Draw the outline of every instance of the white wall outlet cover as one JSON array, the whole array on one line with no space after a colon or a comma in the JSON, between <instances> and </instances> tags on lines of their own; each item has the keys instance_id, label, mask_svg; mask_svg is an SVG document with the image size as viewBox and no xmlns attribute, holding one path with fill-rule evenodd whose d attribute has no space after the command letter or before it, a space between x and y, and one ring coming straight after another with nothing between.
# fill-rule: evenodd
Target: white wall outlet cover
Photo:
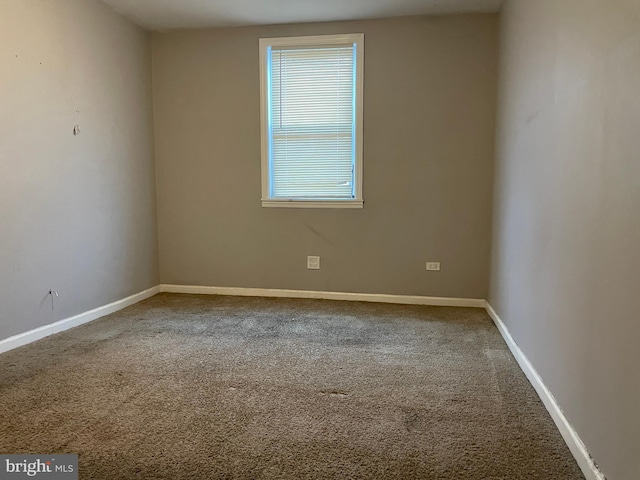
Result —
<instances>
[{"instance_id":1,"label":"white wall outlet cover","mask_svg":"<svg viewBox=\"0 0 640 480\"><path fill-rule=\"evenodd\" d=\"M426 270L431 271L439 271L440 269L440 263L438 262L427 262L426 265Z\"/></svg>"},{"instance_id":2,"label":"white wall outlet cover","mask_svg":"<svg viewBox=\"0 0 640 480\"><path fill-rule=\"evenodd\" d=\"M319 270L320 268L320 257L318 256L307 256L307 269L315 269Z\"/></svg>"}]
</instances>

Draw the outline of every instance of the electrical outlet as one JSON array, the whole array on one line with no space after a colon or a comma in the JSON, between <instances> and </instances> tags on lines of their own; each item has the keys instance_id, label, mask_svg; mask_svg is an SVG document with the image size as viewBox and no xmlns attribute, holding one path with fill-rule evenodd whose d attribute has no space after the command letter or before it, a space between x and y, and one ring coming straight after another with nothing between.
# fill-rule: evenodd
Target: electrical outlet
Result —
<instances>
[{"instance_id":1,"label":"electrical outlet","mask_svg":"<svg viewBox=\"0 0 640 480\"><path fill-rule=\"evenodd\" d=\"M426 270L429 271L440 271L440 263L438 262L427 262L426 265Z\"/></svg>"},{"instance_id":2,"label":"electrical outlet","mask_svg":"<svg viewBox=\"0 0 640 480\"><path fill-rule=\"evenodd\" d=\"M320 257L318 256L307 256L307 269L319 270L320 268Z\"/></svg>"}]
</instances>

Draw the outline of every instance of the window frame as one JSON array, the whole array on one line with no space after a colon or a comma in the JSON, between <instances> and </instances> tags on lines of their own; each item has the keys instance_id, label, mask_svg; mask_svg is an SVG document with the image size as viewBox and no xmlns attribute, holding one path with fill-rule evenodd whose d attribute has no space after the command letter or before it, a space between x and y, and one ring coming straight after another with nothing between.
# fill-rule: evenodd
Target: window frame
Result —
<instances>
[{"instance_id":1,"label":"window frame","mask_svg":"<svg viewBox=\"0 0 640 480\"><path fill-rule=\"evenodd\" d=\"M308 208L363 208L364 203L362 191L363 165L363 133L364 61L364 34L360 33L350 34L266 38L259 38L261 129L261 166L262 188L261 202L263 207ZM349 44L355 45L356 65L355 119L354 160L354 199L335 199L319 198L315 199L291 198L272 198L271 193L271 172L269 118L269 98L268 51L270 47L314 47L335 46Z\"/></svg>"}]
</instances>

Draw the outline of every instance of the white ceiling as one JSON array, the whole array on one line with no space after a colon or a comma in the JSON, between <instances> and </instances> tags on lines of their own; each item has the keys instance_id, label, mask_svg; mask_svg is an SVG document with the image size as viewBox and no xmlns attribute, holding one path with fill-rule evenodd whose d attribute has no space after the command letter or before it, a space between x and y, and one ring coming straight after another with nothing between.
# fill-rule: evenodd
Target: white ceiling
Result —
<instances>
[{"instance_id":1,"label":"white ceiling","mask_svg":"<svg viewBox=\"0 0 640 480\"><path fill-rule=\"evenodd\" d=\"M499 11L502 0L102 0L142 27L154 30L216 26L232 26L331 21L389 17L411 15L492 12Z\"/></svg>"}]
</instances>

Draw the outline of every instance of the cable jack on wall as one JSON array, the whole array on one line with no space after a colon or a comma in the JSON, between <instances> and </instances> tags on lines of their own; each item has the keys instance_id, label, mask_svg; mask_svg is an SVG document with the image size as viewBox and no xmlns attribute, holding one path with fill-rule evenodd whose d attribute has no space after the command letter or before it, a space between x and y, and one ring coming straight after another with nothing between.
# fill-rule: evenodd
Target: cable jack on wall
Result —
<instances>
[{"instance_id":1,"label":"cable jack on wall","mask_svg":"<svg viewBox=\"0 0 640 480\"><path fill-rule=\"evenodd\" d=\"M59 297L59 296L58 292L52 289L49 290L49 294L51 297L52 312L54 309L54 295L55 297Z\"/></svg>"}]
</instances>

